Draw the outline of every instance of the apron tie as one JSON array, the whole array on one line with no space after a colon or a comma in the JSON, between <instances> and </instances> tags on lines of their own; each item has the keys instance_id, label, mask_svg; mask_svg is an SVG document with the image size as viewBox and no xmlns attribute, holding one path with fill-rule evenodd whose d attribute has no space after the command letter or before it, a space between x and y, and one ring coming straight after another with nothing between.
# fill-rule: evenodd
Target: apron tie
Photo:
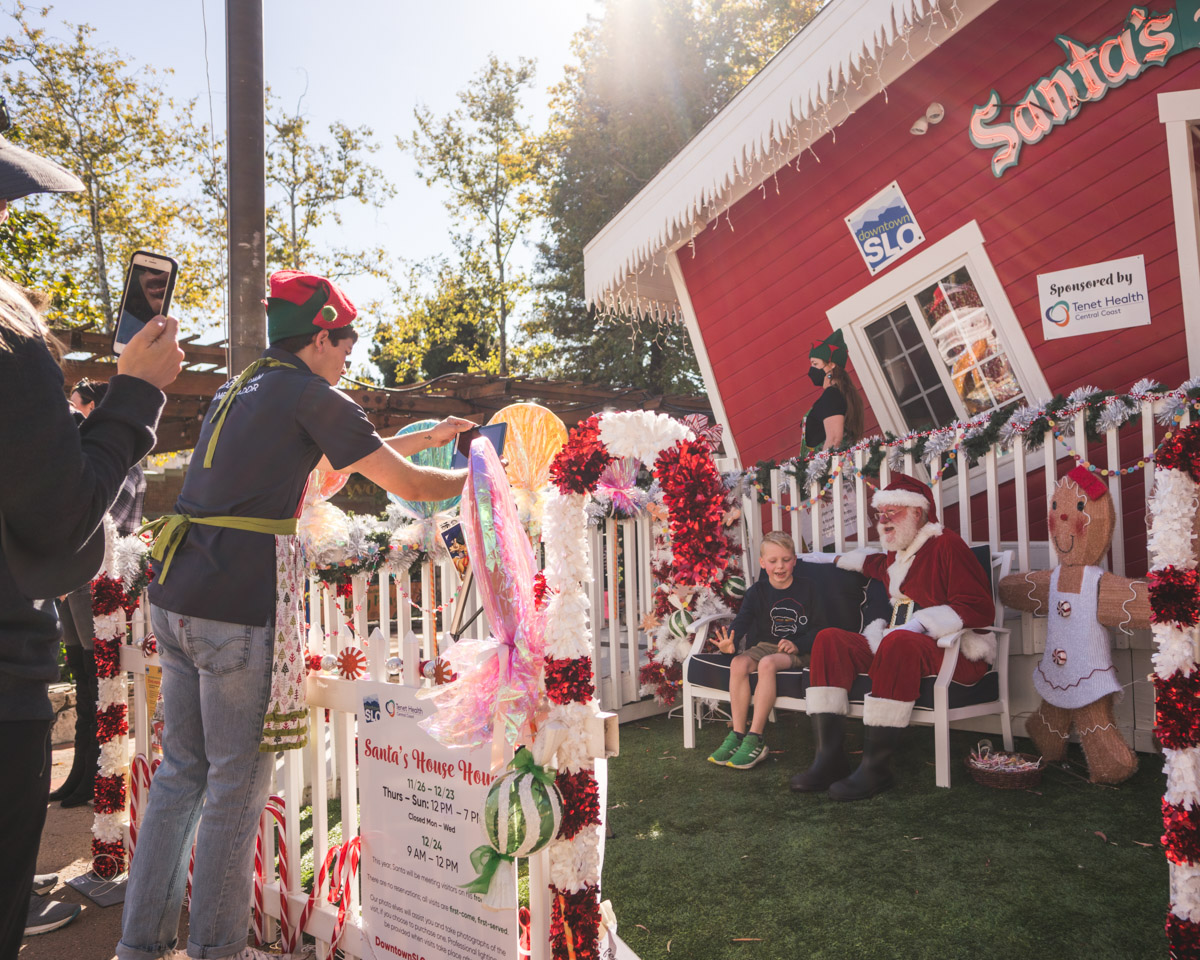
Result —
<instances>
[{"instance_id":1,"label":"apron tie","mask_svg":"<svg viewBox=\"0 0 1200 960\"><path fill-rule=\"evenodd\" d=\"M298 527L298 518L278 519L267 519L237 516L192 517L180 514L169 514L143 525L137 533L149 530L155 538L150 558L163 563L156 582L164 583L174 554L186 536L189 527L194 524L212 526L275 535L295 535Z\"/></svg>"}]
</instances>

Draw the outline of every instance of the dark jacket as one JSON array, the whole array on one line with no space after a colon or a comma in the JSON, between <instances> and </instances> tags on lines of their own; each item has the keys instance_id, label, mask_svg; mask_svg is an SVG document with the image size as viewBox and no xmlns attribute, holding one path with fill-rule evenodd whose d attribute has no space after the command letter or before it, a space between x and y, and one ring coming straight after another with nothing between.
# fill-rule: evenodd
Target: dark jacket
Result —
<instances>
[{"instance_id":1,"label":"dark jacket","mask_svg":"<svg viewBox=\"0 0 1200 960\"><path fill-rule=\"evenodd\" d=\"M52 599L80 586L96 575L103 553L96 550L96 534L130 467L149 452L155 443L154 429L165 402L165 394L144 380L118 375L113 378L108 393L82 427L77 427L63 393L63 374L44 343L0 332L10 350L0 350L0 523L4 550L0 552L0 721L52 718L45 686L57 678L57 650L60 627Z\"/></svg>"},{"instance_id":2,"label":"dark jacket","mask_svg":"<svg viewBox=\"0 0 1200 960\"><path fill-rule=\"evenodd\" d=\"M784 638L794 643L800 655L811 653L816 633L827 625L821 612L818 593L808 579L794 575L790 586L782 590L775 589L765 577L751 584L747 590L732 626L736 649L741 652L761 642L778 644Z\"/></svg>"}]
</instances>

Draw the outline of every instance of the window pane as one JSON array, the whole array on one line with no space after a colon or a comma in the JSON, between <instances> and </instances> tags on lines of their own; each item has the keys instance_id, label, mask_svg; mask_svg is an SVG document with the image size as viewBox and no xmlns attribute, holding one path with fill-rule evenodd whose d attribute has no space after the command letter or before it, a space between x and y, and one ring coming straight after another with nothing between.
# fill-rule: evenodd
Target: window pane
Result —
<instances>
[{"instance_id":1,"label":"window pane","mask_svg":"<svg viewBox=\"0 0 1200 960\"><path fill-rule=\"evenodd\" d=\"M926 428L955 420L953 406L937 373L934 361L930 357L920 332L907 305L902 306L869 324L866 330L869 342L909 430ZM938 411L950 410L950 416L939 422Z\"/></svg>"},{"instance_id":2,"label":"window pane","mask_svg":"<svg viewBox=\"0 0 1200 960\"><path fill-rule=\"evenodd\" d=\"M934 343L937 359L949 374L954 387L969 415L989 411L1021 396L1021 390L1011 365L969 272L963 266L916 294L917 302Z\"/></svg>"}]
</instances>

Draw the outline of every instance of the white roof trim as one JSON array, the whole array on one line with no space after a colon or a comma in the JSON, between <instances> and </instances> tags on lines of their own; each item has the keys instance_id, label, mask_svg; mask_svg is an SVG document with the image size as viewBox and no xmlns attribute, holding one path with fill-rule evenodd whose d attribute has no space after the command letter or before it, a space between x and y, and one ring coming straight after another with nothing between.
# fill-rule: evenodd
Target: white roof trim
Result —
<instances>
[{"instance_id":1,"label":"white roof trim","mask_svg":"<svg viewBox=\"0 0 1200 960\"><path fill-rule=\"evenodd\" d=\"M840 124L856 108L885 90L887 82L906 71L950 33L997 0L831 0L585 247L585 295L588 303L608 312L678 319L679 307L666 267L666 253L691 240L704 225Z\"/></svg>"}]
</instances>

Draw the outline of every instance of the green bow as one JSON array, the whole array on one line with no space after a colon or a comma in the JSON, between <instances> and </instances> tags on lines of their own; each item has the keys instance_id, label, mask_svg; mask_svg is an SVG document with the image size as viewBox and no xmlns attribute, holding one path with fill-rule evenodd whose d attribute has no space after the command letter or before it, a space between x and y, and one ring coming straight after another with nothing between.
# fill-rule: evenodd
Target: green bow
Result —
<instances>
[{"instance_id":1,"label":"green bow","mask_svg":"<svg viewBox=\"0 0 1200 960\"><path fill-rule=\"evenodd\" d=\"M554 785L556 774L555 768L539 766L534 760L532 753L527 747L521 747L507 766L513 770L531 775L539 782L548 787Z\"/></svg>"},{"instance_id":2,"label":"green bow","mask_svg":"<svg viewBox=\"0 0 1200 960\"><path fill-rule=\"evenodd\" d=\"M471 866L479 874L473 882L459 886L469 892L481 895L486 895L491 885L494 875L501 864L513 862L514 858L500 853L487 843L476 848L470 855Z\"/></svg>"},{"instance_id":3,"label":"green bow","mask_svg":"<svg viewBox=\"0 0 1200 960\"><path fill-rule=\"evenodd\" d=\"M185 538L190 525L197 524L275 535L294 535L298 530L298 518L275 519L229 516L194 517L178 514L168 514L139 527L138 533L149 530L155 538L150 557L162 563L157 582L164 582L176 551Z\"/></svg>"}]
</instances>

